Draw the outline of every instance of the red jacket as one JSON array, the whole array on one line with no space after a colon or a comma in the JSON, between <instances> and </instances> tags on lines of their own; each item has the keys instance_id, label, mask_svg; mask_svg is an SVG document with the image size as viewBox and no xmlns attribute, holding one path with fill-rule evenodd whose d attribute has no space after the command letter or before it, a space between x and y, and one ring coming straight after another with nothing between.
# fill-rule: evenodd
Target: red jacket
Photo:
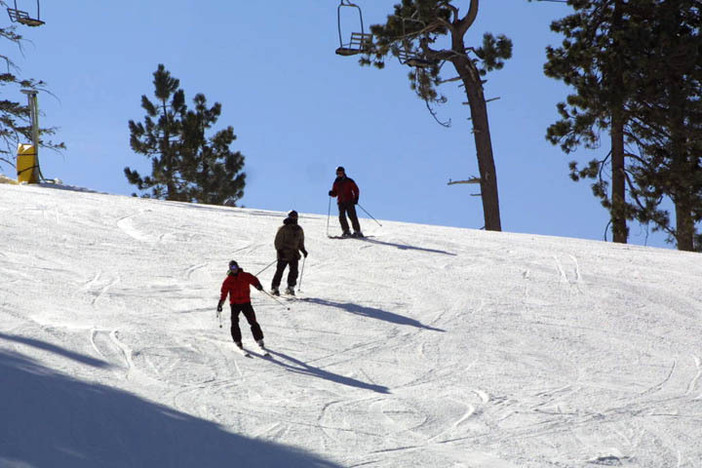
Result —
<instances>
[{"instance_id":1,"label":"red jacket","mask_svg":"<svg viewBox=\"0 0 702 468\"><path fill-rule=\"evenodd\" d=\"M230 304L242 304L251 302L250 295L250 285L255 287L260 290L262 286L259 280L253 275L244 271L240 271L236 274L228 274L222 284L220 302L224 302L228 294L230 299Z\"/></svg>"},{"instance_id":2,"label":"red jacket","mask_svg":"<svg viewBox=\"0 0 702 468\"><path fill-rule=\"evenodd\" d=\"M360 191L357 185L353 179L346 177L337 177L329 194L332 196L338 197L338 203L343 204L351 202L357 203L360 195Z\"/></svg>"}]
</instances>

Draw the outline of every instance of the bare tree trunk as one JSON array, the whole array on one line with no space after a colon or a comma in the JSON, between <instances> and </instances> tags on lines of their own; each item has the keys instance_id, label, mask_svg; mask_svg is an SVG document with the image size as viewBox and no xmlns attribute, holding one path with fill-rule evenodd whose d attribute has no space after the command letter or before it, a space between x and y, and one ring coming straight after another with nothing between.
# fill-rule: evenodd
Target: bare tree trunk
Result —
<instances>
[{"instance_id":1,"label":"bare tree trunk","mask_svg":"<svg viewBox=\"0 0 702 468\"><path fill-rule=\"evenodd\" d=\"M620 111L615 110L612 120L611 136L612 154L612 175L611 216L613 235L613 241L616 243L627 243L628 235L626 212L625 160L624 141L624 123Z\"/></svg>"},{"instance_id":2,"label":"bare tree trunk","mask_svg":"<svg viewBox=\"0 0 702 468\"><path fill-rule=\"evenodd\" d=\"M688 200L680 200L675 203L676 221L676 226L675 233L677 249L683 251L694 251L694 236L695 232L693 219L692 218L692 208Z\"/></svg>"},{"instance_id":3,"label":"bare tree trunk","mask_svg":"<svg viewBox=\"0 0 702 468\"><path fill-rule=\"evenodd\" d=\"M694 251L695 226L692 214L693 210L694 188L690 186L690 174L695 173L695 164L689 154L686 142L685 123L684 114L685 100L681 93L681 80L673 80L669 85L669 91L671 102L669 111L671 142L673 178L673 192L672 196L675 205L676 221L675 234L677 249L683 251Z\"/></svg>"},{"instance_id":4,"label":"bare tree trunk","mask_svg":"<svg viewBox=\"0 0 702 468\"><path fill-rule=\"evenodd\" d=\"M625 124L623 98L621 94L624 90L623 63L620 57L619 41L617 35L623 26L622 0L616 0L614 9L613 28L614 37L613 41L614 57L614 63L611 69L611 82L613 86L611 133L610 131L612 158L612 183L611 206L610 214L612 223L613 239L614 243L627 243L628 236L626 203L624 128Z\"/></svg>"},{"instance_id":5,"label":"bare tree trunk","mask_svg":"<svg viewBox=\"0 0 702 468\"><path fill-rule=\"evenodd\" d=\"M455 59L453 63L464 84L470 109L473 126L473 134L477 155L480 178L481 195L484 215L485 229L491 231L502 231L501 224L496 170L492 148L487 108L479 72L469 57L463 56Z\"/></svg>"}]
</instances>

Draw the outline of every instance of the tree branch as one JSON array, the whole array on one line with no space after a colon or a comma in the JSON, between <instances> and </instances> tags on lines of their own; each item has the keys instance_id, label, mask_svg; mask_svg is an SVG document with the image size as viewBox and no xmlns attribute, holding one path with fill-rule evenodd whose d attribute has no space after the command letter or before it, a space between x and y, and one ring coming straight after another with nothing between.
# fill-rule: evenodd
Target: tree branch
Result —
<instances>
[{"instance_id":1,"label":"tree branch","mask_svg":"<svg viewBox=\"0 0 702 468\"><path fill-rule=\"evenodd\" d=\"M451 124L451 120L449 119L448 121L444 122L440 121L437 116L435 111L431 108L429 101L425 98L425 103L428 110L436 122L440 125L446 128L450 128Z\"/></svg>"},{"instance_id":2,"label":"tree branch","mask_svg":"<svg viewBox=\"0 0 702 468\"><path fill-rule=\"evenodd\" d=\"M460 37L463 37L467 31L473 24L477 17L479 6L479 0L471 0L469 9L467 13L463 18L456 22L455 26L456 30Z\"/></svg>"}]
</instances>

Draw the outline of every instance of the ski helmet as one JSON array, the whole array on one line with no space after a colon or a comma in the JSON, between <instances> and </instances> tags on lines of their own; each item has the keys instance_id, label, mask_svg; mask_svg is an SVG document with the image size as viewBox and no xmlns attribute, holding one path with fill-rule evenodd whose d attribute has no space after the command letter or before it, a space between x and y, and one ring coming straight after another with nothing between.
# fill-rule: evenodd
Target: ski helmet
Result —
<instances>
[{"instance_id":1,"label":"ski helmet","mask_svg":"<svg viewBox=\"0 0 702 468\"><path fill-rule=\"evenodd\" d=\"M229 269L233 271L235 271L239 269L238 263L234 260L231 260L229 263Z\"/></svg>"},{"instance_id":2,"label":"ski helmet","mask_svg":"<svg viewBox=\"0 0 702 468\"><path fill-rule=\"evenodd\" d=\"M286 215L290 218L298 219L298 213L296 212L298 211L292 210Z\"/></svg>"},{"instance_id":3,"label":"ski helmet","mask_svg":"<svg viewBox=\"0 0 702 468\"><path fill-rule=\"evenodd\" d=\"M338 166L336 169L336 173L341 172L345 174L345 168L342 166Z\"/></svg>"}]
</instances>

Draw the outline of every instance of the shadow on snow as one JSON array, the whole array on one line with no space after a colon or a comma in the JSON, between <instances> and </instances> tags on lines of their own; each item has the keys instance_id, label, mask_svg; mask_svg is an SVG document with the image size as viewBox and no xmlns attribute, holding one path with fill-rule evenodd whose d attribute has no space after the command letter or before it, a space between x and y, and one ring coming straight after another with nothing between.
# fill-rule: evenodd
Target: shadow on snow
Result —
<instances>
[{"instance_id":1,"label":"shadow on snow","mask_svg":"<svg viewBox=\"0 0 702 468\"><path fill-rule=\"evenodd\" d=\"M5 334L0 331L0 339L8 341L12 341L57 354L77 362L98 368L110 368L112 365L104 361L87 356L82 355L48 343L35 339Z\"/></svg>"},{"instance_id":2,"label":"shadow on snow","mask_svg":"<svg viewBox=\"0 0 702 468\"><path fill-rule=\"evenodd\" d=\"M301 298L300 300L325 306L336 307L355 314L400 325L405 325L432 331L445 332L445 330L432 327L425 325L418 321L410 318L380 309L362 306L357 304L336 302L317 298Z\"/></svg>"},{"instance_id":3,"label":"shadow on snow","mask_svg":"<svg viewBox=\"0 0 702 468\"><path fill-rule=\"evenodd\" d=\"M388 388L384 386L366 383L353 378L343 376L321 369L312 366L292 357L282 353L268 350L270 354L289 362L284 362L281 360L272 360L270 361L296 373L317 377L341 384L362 389L371 390L378 393L389 394L390 392Z\"/></svg>"},{"instance_id":4,"label":"shadow on snow","mask_svg":"<svg viewBox=\"0 0 702 468\"><path fill-rule=\"evenodd\" d=\"M194 467L252 466L261 467L334 467L338 466L315 455L298 449L234 434L213 423L140 398L132 394L102 385L83 382L56 372L18 353L0 350L0 466L25 466L67 468L120 467ZM72 353L50 345L43 345L33 340L25 340L28 345L54 352L89 365L96 365L88 358L78 358ZM5 340L22 341L15 338L2 336Z\"/></svg>"}]
</instances>

